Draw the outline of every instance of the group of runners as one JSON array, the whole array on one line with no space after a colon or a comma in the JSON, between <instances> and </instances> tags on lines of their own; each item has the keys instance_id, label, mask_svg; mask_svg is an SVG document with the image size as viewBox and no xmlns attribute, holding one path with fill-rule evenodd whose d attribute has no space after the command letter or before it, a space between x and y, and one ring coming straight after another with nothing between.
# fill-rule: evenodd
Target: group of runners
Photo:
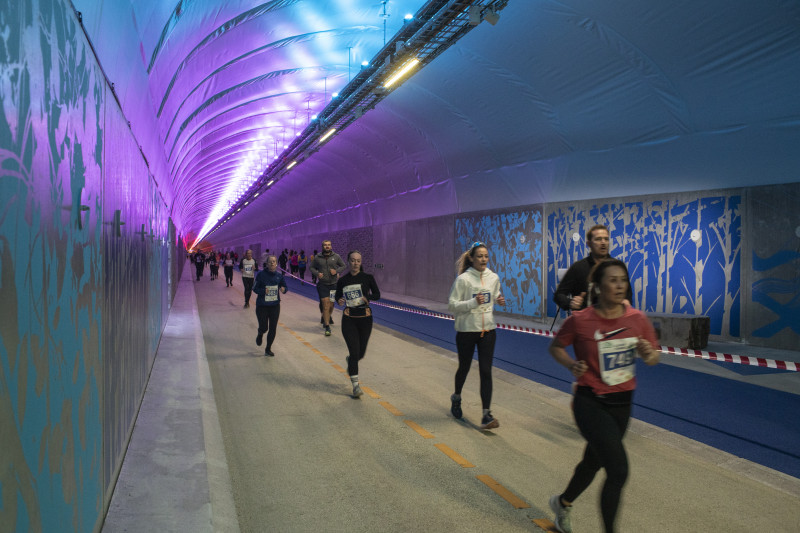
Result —
<instances>
[{"instance_id":1,"label":"group of runners","mask_svg":"<svg viewBox=\"0 0 800 533\"><path fill-rule=\"evenodd\" d=\"M606 477L601 494L600 510L606 533L613 532L623 487L628 477L628 460L622 441L630 419L637 357L650 366L659 362L658 343L654 329L645 314L630 305L631 293L626 264L609 256L609 232L605 226L596 225L587 232L588 256L570 267L553 297L557 304L571 313L560 327L549 348L550 355L575 377L572 410L578 429L586 441L584 453L564 491L549 498L556 529L563 533L572 533L570 514L573 503L589 486L600 469L605 469ZM501 423L491 413L493 356L496 340L496 325L493 314L494 307L506 305L498 275L489 268L489 248L477 240L459 258L456 265L456 277L450 292L448 306L455 318L456 344L458 359L450 410L455 419L463 418L461 393L477 350L482 415L480 429L497 429ZM321 319L324 335L330 336L334 301L343 306L341 330L348 349L347 368L355 399L363 395L359 381L359 363L365 355L373 324L371 302L380 299L380 291L374 277L363 271L361 252L350 251L346 263L332 249L331 240L322 242L322 253L315 255L310 267L320 301ZM271 356L280 309L280 295L288 292L286 282L274 254L268 257L265 269L258 272L249 249L240 265L245 291L245 307L249 307L250 292L256 292L257 343L260 347L267 333L265 356ZM575 354L574 359L565 349L571 345Z\"/></svg>"}]
</instances>

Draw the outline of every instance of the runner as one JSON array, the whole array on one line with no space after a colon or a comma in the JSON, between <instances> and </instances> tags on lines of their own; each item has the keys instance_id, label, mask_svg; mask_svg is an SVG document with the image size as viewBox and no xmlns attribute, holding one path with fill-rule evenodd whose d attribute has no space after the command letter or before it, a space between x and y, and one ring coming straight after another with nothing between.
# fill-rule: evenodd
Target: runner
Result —
<instances>
[{"instance_id":1,"label":"runner","mask_svg":"<svg viewBox=\"0 0 800 533\"><path fill-rule=\"evenodd\" d=\"M487 267L489 255L486 245L481 242L475 242L457 261L458 276L452 286L449 299L449 311L455 315L456 342L459 364L455 377L455 391L451 398L451 412L455 418L462 419L461 392L471 366L474 352L477 346L480 378L480 393L483 411L480 429L491 429L499 427L499 421L492 416L490 409L492 394L492 365L496 336L496 326L493 316L494 304L505 306L505 300L500 291L499 277Z\"/></svg>"},{"instance_id":2,"label":"runner","mask_svg":"<svg viewBox=\"0 0 800 533\"><path fill-rule=\"evenodd\" d=\"M605 468L606 478L601 495L601 513L606 533L613 533L622 490L628 475L628 461L622 440L629 422L633 392L636 386L635 371L635 358L637 354L648 366L657 364L660 356L654 329L646 316L626 303L629 289L628 271L624 263L615 258L599 262L592 270L589 278L594 304L586 309L574 312L563 324L548 349L555 360L570 370L577 381L572 407L576 424L587 442L582 461L577 465L565 492L551 497L549 504L556 516L554 521L558 530L564 533L572 533L570 515L573 503L591 483L600 468ZM564 348L572 344L577 358L572 358Z\"/></svg>"},{"instance_id":3,"label":"runner","mask_svg":"<svg viewBox=\"0 0 800 533\"><path fill-rule=\"evenodd\" d=\"M266 269L259 272L256 277L252 290L257 294L256 307L256 314L258 321L258 333L256 339L256 345L261 346L264 332L267 332L267 341L265 351L265 356L274 356L271 347L275 339L280 309L280 293L286 294L288 289L282 272L277 269L277 258L273 255L268 255L266 262Z\"/></svg>"},{"instance_id":4,"label":"runner","mask_svg":"<svg viewBox=\"0 0 800 533\"><path fill-rule=\"evenodd\" d=\"M312 276L318 279L317 290L320 301L322 316L322 323L326 336L331 336L331 313L333 309L333 299L335 294L338 275L344 270L345 265L340 256L332 251L332 244L330 240L325 240L322 244L322 253L316 255L310 267Z\"/></svg>"},{"instance_id":5,"label":"runner","mask_svg":"<svg viewBox=\"0 0 800 533\"><path fill-rule=\"evenodd\" d=\"M239 268L242 276L242 280L244 287L244 300L245 298L244 308L249 308L251 304L249 304L254 280L254 276L257 269L256 261L252 258L252 250L248 249L245 254L245 258L240 263Z\"/></svg>"},{"instance_id":6,"label":"runner","mask_svg":"<svg viewBox=\"0 0 800 533\"><path fill-rule=\"evenodd\" d=\"M343 313L341 328L349 353L347 359L347 369L350 376L353 389L353 397L357 398L363 395L359 381L359 361L364 358L373 323L372 312L369 303L380 299L380 292L373 276L362 271L362 257L360 251L351 251L348 255L349 272L338 280L335 298L339 304L345 306Z\"/></svg>"}]
</instances>

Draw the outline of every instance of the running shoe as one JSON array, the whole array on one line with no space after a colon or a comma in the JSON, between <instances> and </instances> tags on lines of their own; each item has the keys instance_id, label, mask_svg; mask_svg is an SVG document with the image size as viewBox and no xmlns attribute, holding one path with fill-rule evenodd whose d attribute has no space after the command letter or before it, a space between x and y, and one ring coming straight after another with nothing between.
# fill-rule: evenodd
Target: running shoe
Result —
<instances>
[{"instance_id":1,"label":"running shoe","mask_svg":"<svg viewBox=\"0 0 800 533\"><path fill-rule=\"evenodd\" d=\"M493 429L499 427L499 421L492 416L491 412L489 412L483 416L481 423L480 429L484 430L489 429Z\"/></svg>"},{"instance_id":2,"label":"running shoe","mask_svg":"<svg viewBox=\"0 0 800 533\"><path fill-rule=\"evenodd\" d=\"M361 388L359 383L354 383L353 386L353 396L354 398L358 398L363 395L363 392Z\"/></svg>"},{"instance_id":3,"label":"running shoe","mask_svg":"<svg viewBox=\"0 0 800 533\"><path fill-rule=\"evenodd\" d=\"M261 332L259 332L256 338L256 343L259 347L260 346L262 345L263 335Z\"/></svg>"},{"instance_id":4,"label":"running shoe","mask_svg":"<svg viewBox=\"0 0 800 533\"><path fill-rule=\"evenodd\" d=\"M453 416L457 419L461 419L463 415L461 405L461 400L459 396L458 399L454 393L451 398L451 412Z\"/></svg>"},{"instance_id":5,"label":"running shoe","mask_svg":"<svg viewBox=\"0 0 800 533\"><path fill-rule=\"evenodd\" d=\"M266 348L265 351L265 356L267 356L274 357L275 355L271 350L270 348Z\"/></svg>"},{"instance_id":6,"label":"running shoe","mask_svg":"<svg viewBox=\"0 0 800 533\"><path fill-rule=\"evenodd\" d=\"M570 515L572 508L563 506L561 504L559 495L555 495L550 498L549 503L550 508L555 513L554 523L557 530L562 533L572 533Z\"/></svg>"},{"instance_id":7,"label":"running shoe","mask_svg":"<svg viewBox=\"0 0 800 533\"><path fill-rule=\"evenodd\" d=\"M331 336L331 330L329 326L327 327L325 327L325 336Z\"/></svg>"}]
</instances>

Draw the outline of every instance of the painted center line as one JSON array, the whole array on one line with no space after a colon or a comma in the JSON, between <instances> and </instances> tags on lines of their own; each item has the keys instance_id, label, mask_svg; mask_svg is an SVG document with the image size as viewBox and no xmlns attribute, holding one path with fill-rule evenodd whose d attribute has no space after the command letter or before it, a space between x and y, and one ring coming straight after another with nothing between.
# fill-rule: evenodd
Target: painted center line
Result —
<instances>
[{"instance_id":1,"label":"painted center line","mask_svg":"<svg viewBox=\"0 0 800 533\"><path fill-rule=\"evenodd\" d=\"M431 439L435 438L434 435L429 432L416 423L407 419L403 421L421 436L426 439Z\"/></svg>"},{"instance_id":2,"label":"painted center line","mask_svg":"<svg viewBox=\"0 0 800 533\"><path fill-rule=\"evenodd\" d=\"M441 451L451 459L458 464L464 468L473 468L476 466L471 463L462 456L445 444L441 443L434 444L434 446Z\"/></svg>"},{"instance_id":3,"label":"painted center line","mask_svg":"<svg viewBox=\"0 0 800 533\"><path fill-rule=\"evenodd\" d=\"M391 413L396 416L404 416L402 412L388 402L384 401L383 402L379 402L379 404L385 408L385 409Z\"/></svg>"},{"instance_id":4,"label":"painted center line","mask_svg":"<svg viewBox=\"0 0 800 533\"><path fill-rule=\"evenodd\" d=\"M476 478L485 484L500 496L511 504L514 508L519 509L529 508L530 506L488 475L478 475Z\"/></svg>"}]
</instances>

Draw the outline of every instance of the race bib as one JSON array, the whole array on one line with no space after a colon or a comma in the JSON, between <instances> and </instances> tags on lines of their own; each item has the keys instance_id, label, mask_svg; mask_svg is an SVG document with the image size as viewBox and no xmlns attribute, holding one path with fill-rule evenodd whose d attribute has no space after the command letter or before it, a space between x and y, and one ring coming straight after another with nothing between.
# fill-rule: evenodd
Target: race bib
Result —
<instances>
[{"instance_id":1,"label":"race bib","mask_svg":"<svg viewBox=\"0 0 800 533\"><path fill-rule=\"evenodd\" d=\"M265 287L265 296L264 298L266 302L273 302L278 301L278 285L271 285Z\"/></svg>"},{"instance_id":2,"label":"race bib","mask_svg":"<svg viewBox=\"0 0 800 533\"><path fill-rule=\"evenodd\" d=\"M620 339L601 340L597 341L600 372L602 381L606 384L610 386L618 385L628 381L635 377L635 360L636 348L638 341L637 337Z\"/></svg>"},{"instance_id":3,"label":"race bib","mask_svg":"<svg viewBox=\"0 0 800 533\"><path fill-rule=\"evenodd\" d=\"M253 272L253 266L251 265L245 265L244 270L246 273L250 273Z\"/></svg>"},{"instance_id":4,"label":"race bib","mask_svg":"<svg viewBox=\"0 0 800 533\"><path fill-rule=\"evenodd\" d=\"M363 295L362 288L360 284L354 284L343 287L343 292L347 307L355 307L363 305L367 302L366 301Z\"/></svg>"},{"instance_id":5,"label":"race bib","mask_svg":"<svg viewBox=\"0 0 800 533\"><path fill-rule=\"evenodd\" d=\"M330 290L330 292L329 297L331 302L335 302L335 298L336 290L334 289L335 290Z\"/></svg>"},{"instance_id":6,"label":"race bib","mask_svg":"<svg viewBox=\"0 0 800 533\"><path fill-rule=\"evenodd\" d=\"M472 294L473 299L479 294L483 295L484 299L484 303L479 305L478 307L472 310L472 313L483 313L487 312L491 310L492 306L491 292L488 290L481 290L480 292L476 292Z\"/></svg>"}]
</instances>

